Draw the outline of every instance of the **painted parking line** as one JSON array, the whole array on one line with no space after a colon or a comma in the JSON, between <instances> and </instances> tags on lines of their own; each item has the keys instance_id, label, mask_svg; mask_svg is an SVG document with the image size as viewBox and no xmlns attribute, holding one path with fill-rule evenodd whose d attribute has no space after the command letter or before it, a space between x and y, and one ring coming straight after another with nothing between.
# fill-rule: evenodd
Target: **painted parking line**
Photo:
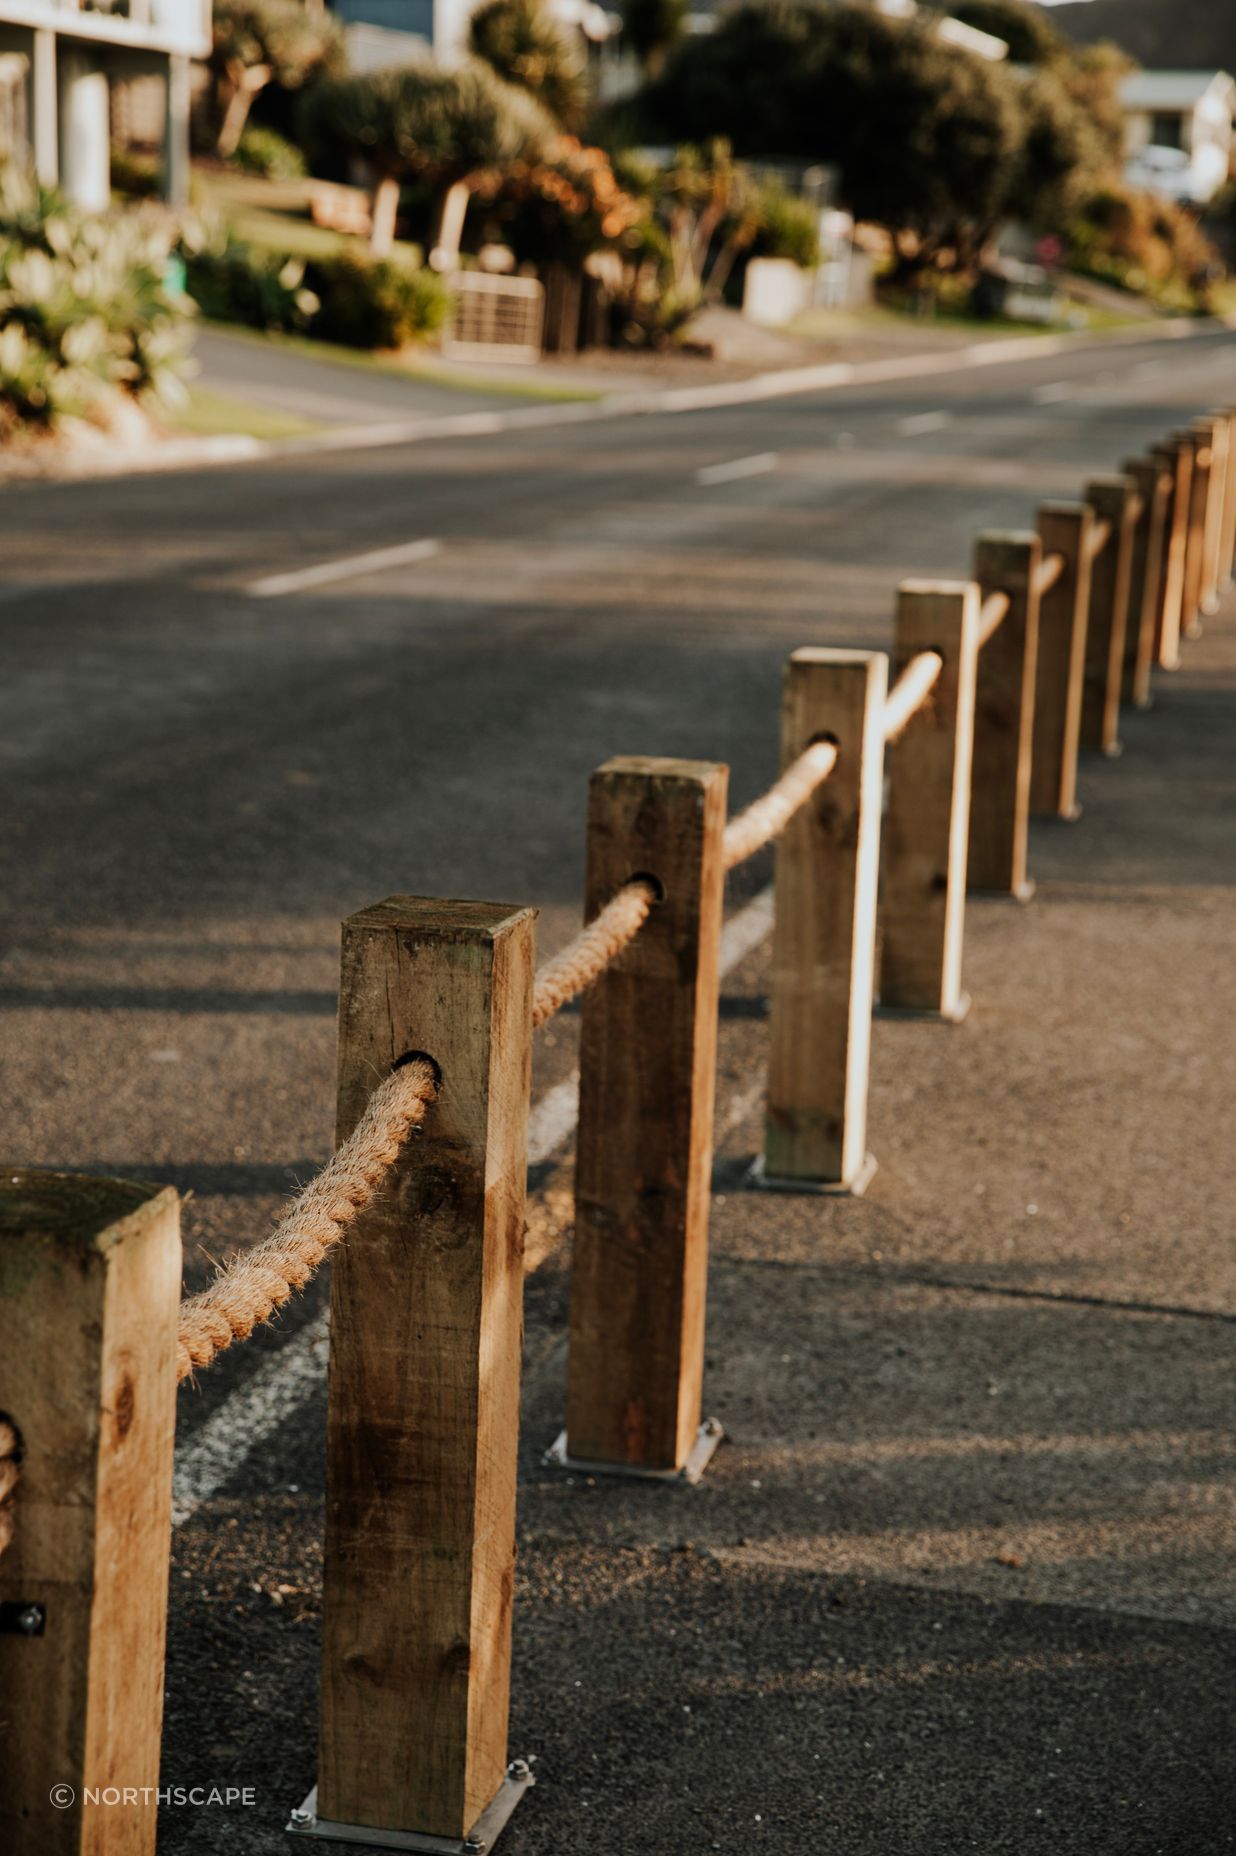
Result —
<instances>
[{"instance_id":1,"label":"painted parking line","mask_svg":"<svg viewBox=\"0 0 1236 1856\"><path fill-rule=\"evenodd\" d=\"M779 453L761 453L702 468L696 472L696 483L706 486L724 483L773 472L779 464Z\"/></svg>"},{"instance_id":2,"label":"painted parking line","mask_svg":"<svg viewBox=\"0 0 1236 1856\"><path fill-rule=\"evenodd\" d=\"M253 1452L319 1392L325 1378L328 1338L327 1317L324 1313L293 1337L248 1380L231 1392L176 1452L173 1491L173 1524L179 1527L233 1478ZM529 1164L541 1164L568 1140L578 1122L578 1069L533 1104L528 1131ZM724 978L770 934L773 917L773 891L766 887L724 925L720 946L719 975ZM755 1108L755 1098L747 1091L730 1110L731 1120L722 1109L719 1122L726 1132Z\"/></svg>"},{"instance_id":3,"label":"painted parking line","mask_svg":"<svg viewBox=\"0 0 1236 1856\"><path fill-rule=\"evenodd\" d=\"M943 410L936 410L908 416L897 421L897 431L904 436L922 435L943 429L953 422L953 415Z\"/></svg>"},{"instance_id":4,"label":"painted parking line","mask_svg":"<svg viewBox=\"0 0 1236 1856\"><path fill-rule=\"evenodd\" d=\"M416 541L323 562L306 568L264 577L248 584L244 591L251 597L275 597L355 578L429 558L440 551L441 544L436 540L425 538Z\"/></svg>"}]
</instances>

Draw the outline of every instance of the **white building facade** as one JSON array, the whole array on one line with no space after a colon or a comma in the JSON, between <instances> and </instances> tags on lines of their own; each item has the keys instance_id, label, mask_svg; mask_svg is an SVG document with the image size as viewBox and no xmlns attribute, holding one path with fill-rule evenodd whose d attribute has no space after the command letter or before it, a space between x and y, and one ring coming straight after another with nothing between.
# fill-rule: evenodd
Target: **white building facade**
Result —
<instances>
[{"instance_id":1,"label":"white building facade","mask_svg":"<svg viewBox=\"0 0 1236 1856\"><path fill-rule=\"evenodd\" d=\"M211 0L127 0L124 10L78 4L76 0L0 0L0 55L21 56L26 62L28 154L41 182L60 186L79 204L90 210L105 210L110 200L110 81L156 74L166 86L165 193L177 205L188 199L190 62L207 56L210 46Z\"/></svg>"}]
</instances>

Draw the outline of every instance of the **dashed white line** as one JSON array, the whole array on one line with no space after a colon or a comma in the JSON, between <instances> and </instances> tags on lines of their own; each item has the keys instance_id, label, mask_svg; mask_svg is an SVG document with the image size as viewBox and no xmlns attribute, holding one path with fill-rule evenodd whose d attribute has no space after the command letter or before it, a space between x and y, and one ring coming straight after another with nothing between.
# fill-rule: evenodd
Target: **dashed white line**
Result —
<instances>
[{"instance_id":1,"label":"dashed white line","mask_svg":"<svg viewBox=\"0 0 1236 1856\"><path fill-rule=\"evenodd\" d=\"M1043 384L1034 388L1029 396L1036 404L1050 404L1069 399L1075 391L1074 384L1067 382L1055 382Z\"/></svg>"},{"instance_id":2,"label":"dashed white line","mask_svg":"<svg viewBox=\"0 0 1236 1856\"><path fill-rule=\"evenodd\" d=\"M952 415L942 409L904 417L897 422L897 429L900 434L906 436L922 435L943 429L952 423Z\"/></svg>"},{"instance_id":3,"label":"dashed white line","mask_svg":"<svg viewBox=\"0 0 1236 1856\"><path fill-rule=\"evenodd\" d=\"M234 1476L258 1446L295 1415L322 1385L327 1357L328 1321L324 1313L286 1344L245 1383L230 1394L177 1452L173 1485L173 1525L180 1526ZM550 1090L534 1105L528 1123L528 1158L532 1166L547 1160L569 1138L578 1120L579 1074L577 1070ZM728 921L721 936L719 970L725 979L769 934L773 918L773 891L767 887ZM720 1120L723 1133L739 1123L754 1107L758 1092L753 1085Z\"/></svg>"},{"instance_id":4,"label":"dashed white line","mask_svg":"<svg viewBox=\"0 0 1236 1856\"><path fill-rule=\"evenodd\" d=\"M244 590L252 597L275 597L331 583L360 577L429 558L439 552L441 544L436 540L424 539L324 562L306 568L264 577L250 583Z\"/></svg>"},{"instance_id":5,"label":"dashed white line","mask_svg":"<svg viewBox=\"0 0 1236 1856\"><path fill-rule=\"evenodd\" d=\"M780 454L770 453L761 453L701 468L696 473L696 482L704 486L719 484L769 473L777 468Z\"/></svg>"}]
</instances>

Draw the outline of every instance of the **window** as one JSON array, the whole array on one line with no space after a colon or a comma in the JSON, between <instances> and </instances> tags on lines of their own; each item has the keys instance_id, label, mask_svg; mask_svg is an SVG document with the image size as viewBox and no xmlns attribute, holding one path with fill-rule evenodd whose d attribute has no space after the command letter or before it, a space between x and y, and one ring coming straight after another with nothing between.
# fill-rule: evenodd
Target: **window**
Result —
<instances>
[{"instance_id":1,"label":"window","mask_svg":"<svg viewBox=\"0 0 1236 1856\"><path fill-rule=\"evenodd\" d=\"M1178 112L1154 112L1151 117L1150 141L1152 145L1175 148L1183 148L1183 115Z\"/></svg>"}]
</instances>

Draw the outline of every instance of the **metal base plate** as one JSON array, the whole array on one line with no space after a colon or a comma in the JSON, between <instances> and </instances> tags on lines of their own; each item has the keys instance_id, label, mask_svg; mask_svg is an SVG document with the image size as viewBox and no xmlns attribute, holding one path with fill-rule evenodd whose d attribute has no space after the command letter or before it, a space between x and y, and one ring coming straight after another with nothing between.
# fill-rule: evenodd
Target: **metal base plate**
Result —
<instances>
[{"instance_id":1,"label":"metal base plate","mask_svg":"<svg viewBox=\"0 0 1236 1856\"><path fill-rule=\"evenodd\" d=\"M826 1182L771 1176L766 1173L764 1156L757 1156L746 1177L745 1184L763 1190L822 1196L839 1196L862 1197L877 1171L877 1160L868 1153L850 1181Z\"/></svg>"},{"instance_id":2,"label":"metal base plate","mask_svg":"<svg viewBox=\"0 0 1236 1856\"><path fill-rule=\"evenodd\" d=\"M719 1419L709 1418L700 1425L692 1448L684 1464L679 1469L652 1469L639 1466L578 1458L567 1453L567 1431L562 1431L541 1459L546 1466L563 1469L584 1475L619 1477L666 1483L697 1484L725 1434Z\"/></svg>"},{"instance_id":3,"label":"metal base plate","mask_svg":"<svg viewBox=\"0 0 1236 1856\"><path fill-rule=\"evenodd\" d=\"M963 992L951 1010L944 1011L925 1008L891 1006L880 1003L874 1007L874 1015L880 1018L953 1024L959 1024L965 1020L971 1008L972 1001L969 994Z\"/></svg>"},{"instance_id":4,"label":"metal base plate","mask_svg":"<svg viewBox=\"0 0 1236 1856\"><path fill-rule=\"evenodd\" d=\"M419 1853L423 1856L482 1856L491 1850L525 1792L536 1782L528 1761L514 1760L497 1792L465 1838L442 1837L408 1830L384 1829L324 1819L318 1815L316 1784L299 1808L293 1811L285 1828L292 1835L396 1851Z\"/></svg>"}]
</instances>

